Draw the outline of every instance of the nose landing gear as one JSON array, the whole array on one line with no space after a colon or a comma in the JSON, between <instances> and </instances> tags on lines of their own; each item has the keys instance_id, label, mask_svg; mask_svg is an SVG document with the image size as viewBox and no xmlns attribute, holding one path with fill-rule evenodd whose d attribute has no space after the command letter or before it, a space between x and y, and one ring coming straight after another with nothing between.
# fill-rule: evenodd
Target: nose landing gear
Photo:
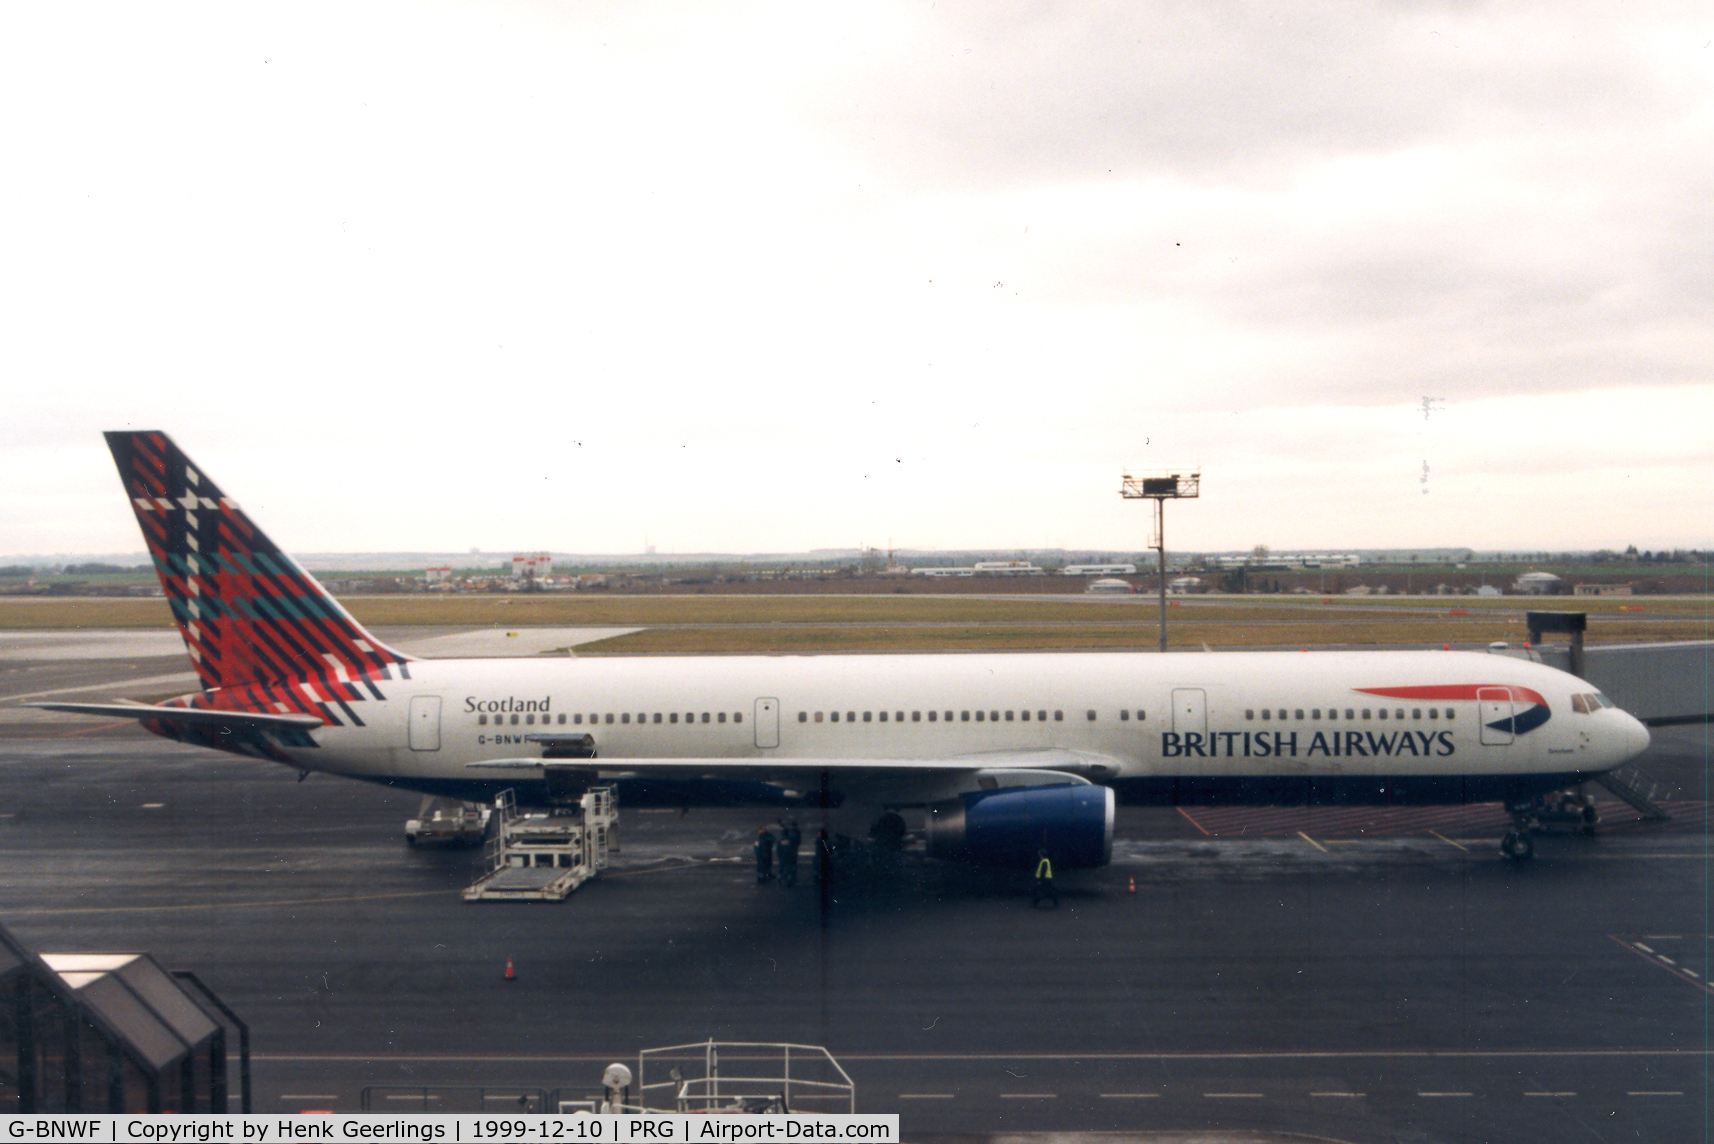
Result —
<instances>
[{"instance_id":1,"label":"nose landing gear","mask_svg":"<svg viewBox=\"0 0 1714 1144\"><path fill-rule=\"evenodd\" d=\"M1531 834L1539 825L1534 801L1507 803L1507 809L1512 818L1514 828L1503 837L1500 844L1501 854L1515 862L1524 862L1533 857L1534 848Z\"/></svg>"}]
</instances>

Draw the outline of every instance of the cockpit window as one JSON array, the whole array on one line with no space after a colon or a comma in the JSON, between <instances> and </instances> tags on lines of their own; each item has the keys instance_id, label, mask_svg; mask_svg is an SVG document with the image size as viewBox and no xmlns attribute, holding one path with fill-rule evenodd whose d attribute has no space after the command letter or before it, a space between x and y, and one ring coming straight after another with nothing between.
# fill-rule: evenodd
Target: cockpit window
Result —
<instances>
[{"instance_id":1,"label":"cockpit window","mask_svg":"<svg viewBox=\"0 0 1714 1144\"><path fill-rule=\"evenodd\" d=\"M1574 713L1589 713L1589 708L1585 694L1574 694L1571 698L1571 706Z\"/></svg>"}]
</instances>

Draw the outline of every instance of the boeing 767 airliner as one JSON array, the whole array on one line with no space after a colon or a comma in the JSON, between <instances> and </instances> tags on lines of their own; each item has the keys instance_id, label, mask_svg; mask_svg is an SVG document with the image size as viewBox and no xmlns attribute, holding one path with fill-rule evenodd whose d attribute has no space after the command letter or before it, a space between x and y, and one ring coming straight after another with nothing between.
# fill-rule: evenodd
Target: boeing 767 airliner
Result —
<instances>
[{"instance_id":1,"label":"boeing 767 airliner","mask_svg":"<svg viewBox=\"0 0 1714 1144\"><path fill-rule=\"evenodd\" d=\"M1028 865L1045 848L1062 867L1099 866L1109 861L1115 803L1288 805L1506 802L1520 823L1502 845L1515 858L1531 852L1524 807L1536 796L1579 783L1636 757L1650 742L1646 729L1583 680L1540 664L1489 654L1443 651L1200 653L1066 653L493 659L420 659L392 649L368 632L161 432L111 432L106 437L203 690L158 705L37 703L47 709L128 718L169 739L440 796L484 801L509 788L522 804L563 802L596 781L617 783L621 805L815 807L840 829L897 842L920 814L930 854L993 865Z\"/></svg>"}]
</instances>

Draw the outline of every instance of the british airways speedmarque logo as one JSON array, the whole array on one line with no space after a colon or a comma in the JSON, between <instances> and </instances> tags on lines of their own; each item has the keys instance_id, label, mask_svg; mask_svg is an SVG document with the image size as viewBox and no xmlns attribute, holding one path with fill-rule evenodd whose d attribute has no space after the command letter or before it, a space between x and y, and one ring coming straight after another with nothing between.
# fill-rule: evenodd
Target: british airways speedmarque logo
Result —
<instances>
[{"instance_id":1,"label":"british airways speedmarque logo","mask_svg":"<svg viewBox=\"0 0 1714 1144\"><path fill-rule=\"evenodd\" d=\"M1519 735L1527 733L1545 724L1551 715L1546 699L1538 692L1521 686L1500 684L1456 684L1411 687L1355 689L1360 692L1390 698L1427 701L1478 701L1484 719L1497 715L1484 724L1488 728L1506 733Z\"/></svg>"}]
</instances>

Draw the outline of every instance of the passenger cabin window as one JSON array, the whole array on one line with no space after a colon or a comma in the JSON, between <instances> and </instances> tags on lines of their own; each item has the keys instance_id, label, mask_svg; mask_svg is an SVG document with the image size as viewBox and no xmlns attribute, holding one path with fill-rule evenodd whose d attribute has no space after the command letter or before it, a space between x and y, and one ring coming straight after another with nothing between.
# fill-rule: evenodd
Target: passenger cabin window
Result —
<instances>
[{"instance_id":1,"label":"passenger cabin window","mask_svg":"<svg viewBox=\"0 0 1714 1144\"><path fill-rule=\"evenodd\" d=\"M1059 721L1063 721L1063 711L1056 709L1053 714L1053 720L1057 722Z\"/></svg>"},{"instance_id":2,"label":"passenger cabin window","mask_svg":"<svg viewBox=\"0 0 1714 1144\"><path fill-rule=\"evenodd\" d=\"M1086 717L1088 721L1095 721L1097 717L1096 710L1091 709L1086 712Z\"/></svg>"}]
</instances>

